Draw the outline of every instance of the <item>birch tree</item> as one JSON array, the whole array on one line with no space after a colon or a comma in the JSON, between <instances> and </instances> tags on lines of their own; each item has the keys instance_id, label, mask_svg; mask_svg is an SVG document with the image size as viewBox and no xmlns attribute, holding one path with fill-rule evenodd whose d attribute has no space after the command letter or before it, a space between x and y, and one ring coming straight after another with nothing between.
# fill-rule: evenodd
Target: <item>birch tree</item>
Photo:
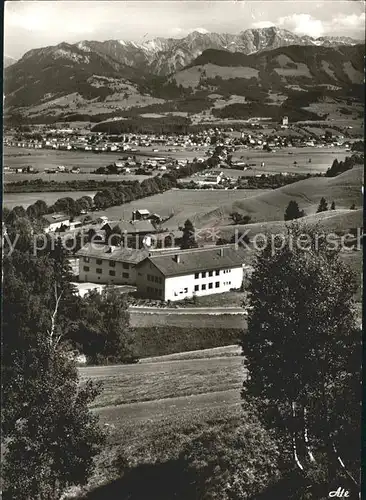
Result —
<instances>
[{"instance_id":1,"label":"birch tree","mask_svg":"<svg viewBox=\"0 0 366 500\"><path fill-rule=\"evenodd\" d=\"M361 333L357 329L354 306L355 280L351 270L341 261L338 252L328 249L326 240L310 230L306 231L309 243L308 248L296 244L300 231L298 225L293 225L286 237L282 248L275 249L268 246L258 255L249 288L252 309L248 318L248 331L244 332L241 343L248 377L243 386L242 397L247 400L253 399L260 408L260 413L268 426L276 430L282 444L282 460L288 467L294 467L304 474L317 468L325 470L327 478L340 476L358 492L359 487L361 394L360 395Z\"/></svg>"}]
</instances>

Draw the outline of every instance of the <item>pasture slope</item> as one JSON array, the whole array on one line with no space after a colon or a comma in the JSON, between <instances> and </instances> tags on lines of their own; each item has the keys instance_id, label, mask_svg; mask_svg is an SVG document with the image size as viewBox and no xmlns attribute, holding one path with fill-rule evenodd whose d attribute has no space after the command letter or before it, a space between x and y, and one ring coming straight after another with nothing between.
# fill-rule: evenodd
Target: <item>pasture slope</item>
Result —
<instances>
[{"instance_id":1,"label":"pasture slope","mask_svg":"<svg viewBox=\"0 0 366 500\"><path fill-rule=\"evenodd\" d=\"M309 215L315 214L320 201L323 196L330 203L334 200L337 208L348 209L353 203L358 208L362 207L362 197L361 186L363 182L363 167L354 167L354 168L336 177L310 178L264 193L241 200L236 200L232 203L220 206L213 210L202 214L196 221L197 227L205 227L226 226L231 223L230 214L234 212L251 215L253 222L282 221L286 207L291 200L297 201L299 207Z\"/></svg>"},{"instance_id":2,"label":"pasture slope","mask_svg":"<svg viewBox=\"0 0 366 500\"><path fill-rule=\"evenodd\" d=\"M107 446L97 461L97 470L89 485L89 490L113 477L113 461L117 453L121 453L130 463L148 463L162 458L173 445L178 454L189 434L208 423L216 424L221 421L226 421L238 417L240 410L240 391L245 375L240 347L232 345L224 347L168 356L146 359L134 365L123 365L88 367L79 368L82 382L89 379L102 384L102 391L93 405L93 409L99 416L101 422L108 434Z\"/></svg>"},{"instance_id":3,"label":"pasture slope","mask_svg":"<svg viewBox=\"0 0 366 500\"><path fill-rule=\"evenodd\" d=\"M315 227L320 231L328 232L347 231L353 228L361 228L363 224L363 209L354 210L346 209L337 209L309 215L297 220L297 222L305 227ZM286 222L282 220L267 222L260 222L244 225L220 226L220 237L229 239L234 235L236 230L241 233L246 231L250 239L257 234L283 234L292 221Z\"/></svg>"},{"instance_id":4,"label":"pasture slope","mask_svg":"<svg viewBox=\"0 0 366 500\"><path fill-rule=\"evenodd\" d=\"M118 206L111 207L98 213L101 215L105 215L111 220L118 220L124 215L130 217L132 210L144 208L153 213L157 213L164 217L170 217L164 223L164 227L173 230L177 230L187 219L191 219L196 227L200 227L197 223L201 215L210 211L214 210L217 205L225 205L230 203L234 200L241 200L247 196L250 197L258 193L258 191L249 189L240 190L207 190L173 189L163 193L151 196ZM259 190L260 194L269 190Z\"/></svg>"}]
</instances>

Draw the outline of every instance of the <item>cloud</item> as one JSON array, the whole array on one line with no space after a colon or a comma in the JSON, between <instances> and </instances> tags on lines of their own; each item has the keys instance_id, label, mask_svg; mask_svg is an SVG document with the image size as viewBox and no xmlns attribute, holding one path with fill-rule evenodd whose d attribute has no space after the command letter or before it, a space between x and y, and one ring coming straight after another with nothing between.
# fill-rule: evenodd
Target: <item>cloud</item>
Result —
<instances>
[{"instance_id":1,"label":"cloud","mask_svg":"<svg viewBox=\"0 0 366 500\"><path fill-rule=\"evenodd\" d=\"M193 32L198 32L202 34L206 34L210 31L202 27L190 28L185 28L175 27L170 30L170 32L171 36L176 37L184 37L188 35Z\"/></svg>"},{"instance_id":2,"label":"cloud","mask_svg":"<svg viewBox=\"0 0 366 500\"><path fill-rule=\"evenodd\" d=\"M261 29L264 28L268 28L276 25L272 22L270 21L260 21L252 24L252 27L255 28Z\"/></svg>"},{"instance_id":3,"label":"cloud","mask_svg":"<svg viewBox=\"0 0 366 500\"><path fill-rule=\"evenodd\" d=\"M325 35L342 35L346 34L349 36L355 35L364 30L365 24L365 12L358 14L352 14L346 15L338 14L326 20L317 19L309 14L299 13L277 18L275 22L266 20L254 22L252 25L253 28L265 28L273 26L277 26L299 35L307 35L316 38Z\"/></svg>"},{"instance_id":4,"label":"cloud","mask_svg":"<svg viewBox=\"0 0 366 500\"><path fill-rule=\"evenodd\" d=\"M365 25L365 14L364 12L358 15L354 14L346 16L338 16L333 18L331 22L332 25L336 28L347 28L364 29Z\"/></svg>"},{"instance_id":5,"label":"cloud","mask_svg":"<svg viewBox=\"0 0 366 500\"><path fill-rule=\"evenodd\" d=\"M295 14L287 16L278 18L278 25L285 29L293 32L297 34L305 34L314 37L318 37L324 35L325 28L322 21L314 18L308 14Z\"/></svg>"},{"instance_id":6,"label":"cloud","mask_svg":"<svg viewBox=\"0 0 366 500\"><path fill-rule=\"evenodd\" d=\"M196 28L192 31L197 31L202 34L206 34L210 32L206 29L201 27L197 28Z\"/></svg>"}]
</instances>

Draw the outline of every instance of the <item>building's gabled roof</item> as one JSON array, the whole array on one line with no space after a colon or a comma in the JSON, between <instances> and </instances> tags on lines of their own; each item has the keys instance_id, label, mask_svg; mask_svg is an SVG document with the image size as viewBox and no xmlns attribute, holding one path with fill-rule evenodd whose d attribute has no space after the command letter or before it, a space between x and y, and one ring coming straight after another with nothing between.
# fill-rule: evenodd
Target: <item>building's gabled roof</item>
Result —
<instances>
[{"instance_id":1,"label":"building's gabled roof","mask_svg":"<svg viewBox=\"0 0 366 500\"><path fill-rule=\"evenodd\" d=\"M49 214L43 215L43 219L45 219L49 224L61 222L65 221L70 219L70 216L66 214L62 213L51 213L53 214Z\"/></svg>"},{"instance_id":2,"label":"building's gabled roof","mask_svg":"<svg viewBox=\"0 0 366 500\"><path fill-rule=\"evenodd\" d=\"M123 247L112 247L108 245L99 244L95 243L88 243L79 250L76 254L79 257L88 257L101 259L106 260L125 262L136 264L140 262L146 258L149 254L148 250L142 249L138 249Z\"/></svg>"},{"instance_id":3,"label":"building's gabled roof","mask_svg":"<svg viewBox=\"0 0 366 500\"><path fill-rule=\"evenodd\" d=\"M162 254L156 253L155 256L152 252L146 259L152 263L165 277L169 277L219 269L225 269L229 268L240 267L249 260L248 250L241 247L235 247L235 245L225 245L206 248L183 250L178 250L166 251Z\"/></svg>"},{"instance_id":4,"label":"building's gabled roof","mask_svg":"<svg viewBox=\"0 0 366 500\"><path fill-rule=\"evenodd\" d=\"M149 210L145 209L138 209L137 208L136 213L139 213L141 215L149 215L150 211L149 213Z\"/></svg>"},{"instance_id":5,"label":"building's gabled roof","mask_svg":"<svg viewBox=\"0 0 366 500\"><path fill-rule=\"evenodd\" d=\"M152 224L151 220L137 220L135 221L119 221L115 223L110 222L109 225L112 229L117 226L120 230L122 234L127 234L150 233L155 233L157 228Z\"/></svg>"}]
</instances>

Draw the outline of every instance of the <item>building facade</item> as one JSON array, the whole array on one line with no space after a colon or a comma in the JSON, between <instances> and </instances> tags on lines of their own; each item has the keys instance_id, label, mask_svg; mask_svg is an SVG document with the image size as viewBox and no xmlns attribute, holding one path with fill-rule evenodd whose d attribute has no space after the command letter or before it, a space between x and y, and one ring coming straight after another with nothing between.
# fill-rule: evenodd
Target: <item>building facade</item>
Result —
<instances>
[{"instance_id":1,"label":"building facade","mask_svg":"<svg viewBox=\"0 0 366 500\"><path fill-rule=\"evenodd\" d=\"M231 246L220 247L169 251L163 253L153 252L137 266L136 286L139 294L143 297L171 301L176 301L195 296L202 296L226 292L232 289L238 289L242 286L245 269L245 260L247 260L247 252L242 249Z\"/></svg>"},{"instance_id":2,"label":"building facade","mask_svg":"<svg viewBox=\"0 0 366 500\"><path fill-rule=\"evenodd\" d=\"M114 284L119 285L124 284L131 285L135 285L137 280L136 269L136 265L144 259L149 253L145 250L138 250L130 248L114 247L102 244L90 243L80 249L77 253L79 260L79 281L106 284Z\"/></svg>"},{"instance_id":3,"label":"building facade","mask_svg":"<svg viewBox=\"0 0 366 500\"><path fill-rule=\"evenodd\" d=\"M43 218L46 222L47 224L44 228L44 232L48 233L50 232L54 232L59 229L63 226L68 227L70 226L70 216L63 214L59 213L59 214L56 213L52 214L44 215Z\"/></svg>"},{"instance_id":4,"label":"building facade","mask_svg":"<svg viewBox=\"0 0 366 500\"><path fill-rule=\"evenodd\" d=\"M139 296L146 298L157 299L165 301L177 301L195 296L202 296L227 292L233 289L241 288L245 276L248 271L249 267L246 263L248 259L248 252L244 249L229 245L183 250L178 248L159 250L135 249L88 243L77 254L79 261L79 281L104 284L127 285L136 286Z\"/></svg>"}]
</instances>

